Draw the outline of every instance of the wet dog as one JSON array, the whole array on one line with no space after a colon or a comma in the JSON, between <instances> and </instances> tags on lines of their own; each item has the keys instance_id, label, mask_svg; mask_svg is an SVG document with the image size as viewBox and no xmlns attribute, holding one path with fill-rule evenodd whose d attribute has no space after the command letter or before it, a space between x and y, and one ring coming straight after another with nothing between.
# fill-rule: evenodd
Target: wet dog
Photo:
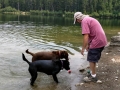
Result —
<instances>
[{"instance_id":1,"label":"wet dog","mask_svg":"<svg viewBox=\"0 0 120 90\"><path fill-rule=\"evenodd\" d=\"M37 72L42 72L47 74L48 75L52 75L55 82L58 83L58 80L57 75L63 67L64 68L69 72L67 73L71 73L69 65L69 61L67 60L60 60L56 61L50 60L40 60L32 62L29 62L26 58L24 54L22 54L22 56L23 60L27 62L29 65L29 69L28 70L31 75L31 79L29 80L31 80L30 84L33 85L37 77Z\"/></svg>"},{"instance_id":2,"label":"wet dog","mask_svg":"<svg viewBox=\"0 0 120 90\"><path fill-rule=\"evenodd\" d=\"M32 62L38 60L58 60L63 59L68 60L68 52L63 50L49 51L43 51L35 53L33 53L29 51L28 50L27 48L26 53L32 55Z\"/></svg>"}]
</instances>

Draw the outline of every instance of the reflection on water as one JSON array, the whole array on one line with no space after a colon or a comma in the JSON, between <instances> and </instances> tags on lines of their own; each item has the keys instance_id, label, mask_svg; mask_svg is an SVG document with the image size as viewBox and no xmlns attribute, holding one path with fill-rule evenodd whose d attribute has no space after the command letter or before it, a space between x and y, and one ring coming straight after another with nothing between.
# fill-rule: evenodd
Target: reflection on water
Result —
<instances>
[{"instance_id":1,"label":"reflection on water","mask_svg":"<svg viewBox=\"0 0 120 90\"><path fill-rule=\"evenodd\" d=\"M1 40L2 42L3 40L3 44L2 45L6 44L6 46L8 42L10 48L11 45L12 47L16 46L19 47L23 45L23 46L27 46L29 47L30 45L30 48L34 48L38 49L38 48L43 50L43 49L47 50L45 49L66 49L66 47L69 52L69 47L77 48L79 47L75 47L73 44L80 46L79 42L81 39L77 36L81 35L77 33L80 31L74 31L70 30L74 27L68 27L54 26L56 27L50 26L36 26L20 25L10 25L2 24L4 25L0 25L0 29L1 33L0 32ZM75 34L77 35L74 35Z\"/></svg>"},{"instance_id":2,"label":"reflection on water","mask_svg":"<svg viewBox=\"0 0 120 90\"><path fill-rule=\"evenodd\" d=\"M78 90L74 85L81 80L81 77L78 71L78 69L83 62L85 60L79 52L80 47L81 49L82 37L80 27L76 25L66 25L68 26L62 25L53 25L43 24L42 22L36 25L35 22L31 22L21 21L23 22L15 21L11 21L4 20L4 22L0 21L0 56L0 82L0 90L6 89L7 90L56 90L63 90L64 87L65 89L66 90ZM69 75L64 70L58 74L58 79L61 83L57 85L53 80L51 76L48 76L42 73L39 73L39 74L34 87L29 86L30 79L30 75L28 71L27 72L28 67L27 63L25 63L22 59L22 53L26 53L25 52L26 49L30 49L30 51L35 52L45 50L67 50L69 53L70 60L72 73ZM109 27L107 27L103 25L108 38L115 34L119 31L120 27L113 26L113 28ZM31 60L31 56L26 54L26 57L30 60Z\"/></svg>"}]
</instances>

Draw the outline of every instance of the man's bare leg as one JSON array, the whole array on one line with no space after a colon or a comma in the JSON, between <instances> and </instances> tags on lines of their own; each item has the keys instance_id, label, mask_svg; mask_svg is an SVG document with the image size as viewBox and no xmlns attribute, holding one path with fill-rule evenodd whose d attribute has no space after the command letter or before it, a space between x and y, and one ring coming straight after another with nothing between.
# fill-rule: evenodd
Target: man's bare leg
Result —
<instances>
[{"instance_id":1,"label":"man's bare leg","mask_svg":"<svg viewBox=\"0 0 120 90\"><path fill-rule=\"evenodd\" d=\"M96 63L92 62L89 62L90 66L91 73L93 77L96 76Z\"/></svg>"}]
</instances>

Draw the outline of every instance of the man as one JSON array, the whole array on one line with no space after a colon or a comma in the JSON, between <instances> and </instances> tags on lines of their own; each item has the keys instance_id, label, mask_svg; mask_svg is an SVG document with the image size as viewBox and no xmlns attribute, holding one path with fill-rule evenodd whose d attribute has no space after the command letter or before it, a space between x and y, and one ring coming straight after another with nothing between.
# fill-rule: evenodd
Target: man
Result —
<instances>
[{"instance_id":1,"label":"man","mask_svg":"<svg viewBox=\"0 0 120 90\"><path fill-rule=\"evenodd\" d=\"M85 15L80 12L76 12L74 15L74 25L76 21L77 22L81 24L83 39L83 43L82 47L81 54L84 55L85 48L88 52L87 59L88 62L89 60L90 70L90 74L86 77L84 79L85 82L94 81L96 82L97 81L96 72L96 64L99 60L101 56L101 53L106 45L107 45L107 39L103 29L99 22L94 18L90 17L89 15Z\"/></svg>"}]
</instances>

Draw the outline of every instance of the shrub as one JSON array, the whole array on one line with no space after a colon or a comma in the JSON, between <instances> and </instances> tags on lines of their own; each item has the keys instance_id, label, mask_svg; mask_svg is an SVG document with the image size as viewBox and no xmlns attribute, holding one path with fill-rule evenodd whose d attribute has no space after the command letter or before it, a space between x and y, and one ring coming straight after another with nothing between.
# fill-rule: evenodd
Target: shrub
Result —
<instances>
[{"instance_id":1,"label":"shrub","mask_svg":"<svg viewBox=\"0 0 120 90\"><path fill-rule=\"evenodd\" d=\"M11 7L12 6L9 6L0 10L2 12L16 12L17 10L16 9Z\"/></svg>"},{"instance_id":2,"label":"shrub","mask_svg":"<svg viewBox=\"0 0 120 90\"><path fill-rule=\"evenodd\" d=\"M93 12L91 15L91 16L98 17L99 17L99 14L97 12Z\"/></svg>"}]
</instances>

